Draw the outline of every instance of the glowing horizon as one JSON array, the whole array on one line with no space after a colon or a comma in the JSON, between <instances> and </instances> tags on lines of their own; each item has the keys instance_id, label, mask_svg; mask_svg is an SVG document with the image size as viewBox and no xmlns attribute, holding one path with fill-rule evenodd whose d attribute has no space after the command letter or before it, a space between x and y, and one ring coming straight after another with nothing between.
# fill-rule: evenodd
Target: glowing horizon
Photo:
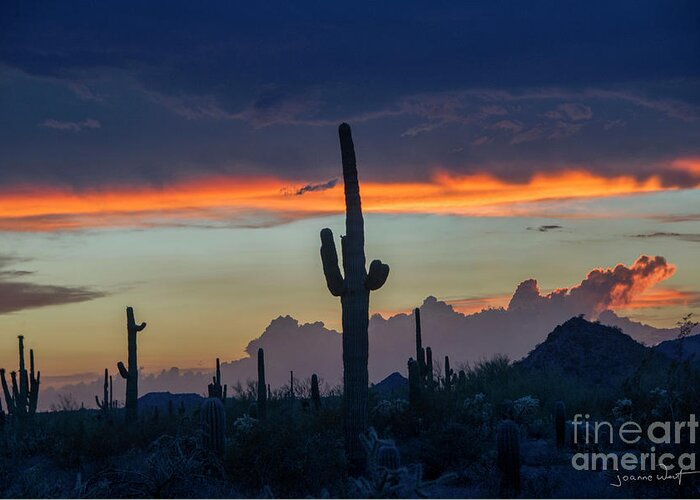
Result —
<instances>
[{"instance_id":1,"label":"glowing horizon","mask_svg":"<svg viewBox=\"0 0 700 500\"><path fill-rule=\"evenodd\" d=\"M319 190L299 191L302 184L269 177L211 177L202 179L178 182L161 187L127 186L91 188L82 190L54 187L19 186L4 188L0 200L0 231L35 232L68 231L84 229L158 226L180 221L223 221L233 218L269 214L280 222L343 212L343 184L338 182ZM628 176L603 176L581 170L572 169L551 173L537 173L524 183L508 182L487 174L458 176L438 171L429 182L362 182L363 209L366 213L450 215L482 217L524 217L541 215L540 203L632 196L678 190L682 187L665 185L660 175L653 175L643 180ZM697 173L700 162L676 162L673 168L680 172Z\"/></svg>"}]
</instances>

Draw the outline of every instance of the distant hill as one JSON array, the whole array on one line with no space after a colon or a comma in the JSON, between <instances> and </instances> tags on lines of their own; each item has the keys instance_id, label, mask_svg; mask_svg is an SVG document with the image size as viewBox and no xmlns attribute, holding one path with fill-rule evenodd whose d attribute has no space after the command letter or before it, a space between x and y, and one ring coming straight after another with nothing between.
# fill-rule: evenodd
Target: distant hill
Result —
<instances>
[{"instance_id":1,"label":"distant hill","mask_svg":"<svg viewBox=\"0 0 700 500\"><path fill-rule=\"evenodd\" d=\"M205 398L195 393L181 393L159 392L151 392L144 395L139 398L139 409L147 410L156 408L160 411L167 411L169 401L173 401L173 406L176 411L180 408L181 403L184 403L185 408L189 410L199 407Z\"/></svg>"},{"instance_id":2,"label":"distant hill","mask_svg":"<svg viewBox=\"0 0 700 500\"><path fill-rule=\"evenodd\" d=\"M662 364L668 360L633 339L619 329L594 322L590 322L580 317L575 317L556 327L543 342L516 364L525 369L559 373L588 381L591 384L607 387L617 386L627 378L633 375L643 362L648 362L650 357L658 356L659 360L653 360L655 365Z\"/></svg>"},{"instance_id":3,"label":"distant hill","mask_svg":"<svg viewBox=\"0 0 700 500\"><path fill-rule=\"evenodd\" d=\"M663 341L672 340L678 335L678 328L658 328L640 322L634 321L628 318L619 316L614 312L610 310L606 310L599 314L598 320L605 325L621 328L627 334L636 340L648 346L656 345Z\"/></svg>"},{"instance_id":4,"label":"distant hill","mask_svg":"<svg viewBox=\"0 0 700 500\"><path fill-rule=\"evenodd\" d=\"M689 336L684 339L677 339L665 341L661 343L654 348L655 350L664 354L672 359L687 359L692 358L694 362L700 366L700 334Z\"/></svg>"},{"instance_id":5,"label":"distant hill","mask_svg":"<svg viewBox=\"0 0 700 500\"><path fill-rule=\"evenodd\" d=\"M398 372L394 372L378 383L373 386L373 390L377 392L382 397L398 396L406 392L408 385L408 380L399 373Z\"/></svg>"}]
</instances>

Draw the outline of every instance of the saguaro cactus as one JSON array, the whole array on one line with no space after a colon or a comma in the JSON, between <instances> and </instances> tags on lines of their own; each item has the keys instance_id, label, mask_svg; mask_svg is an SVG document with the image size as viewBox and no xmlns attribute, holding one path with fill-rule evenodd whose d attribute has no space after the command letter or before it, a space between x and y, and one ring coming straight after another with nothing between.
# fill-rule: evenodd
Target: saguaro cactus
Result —
<instances>
[{"instance_id":1,"label":"saguaro cactus","mask_svg":"<svg viewBox=\"0 0 700 500\"><path fill-rule=\"evenodd\" d=\"M220 362L219 358L216 358L216 371L215 375L212 379L212 383L208 385L208 397L212 398L213 397L220 399L224 404L227 396L227 384L221 385L221 379Z\"/></svg>"},{"instance_id":2,"label":"saguaro cactus","mask_svg":"<svg viewBox=\"0 0 700 500\"><path fill-rule=\"evenodd\" d=\"M425 351L426 361L426 375L425 373L426 387L430 390L434 390L433 367L432 351L431 347L426 347Z\"/></svg>"},{"instance_id":3,"label":"saguaro cactus","mask_svg":"<svg viewBox=\"0 0 700 500\"><path fill-rule=\"evenodd\" d=\"M203 443L204 447L219 456L223 456L225 448L225 443L226 421L225 409L221 399L214 397L209 397L202 403L201 412L201 422L203 434Z\"/></svg>"},{"instance_id":4,"label":"saguaro cactus","mask_svg":"<svg viewBox=\"0 0 700 500\"><path fill-rule=\"evenodd\" d=\"M5 374L5 369L0 369L0 377L8 411L7 413L20 420L33 416L36 412L38 399L40 380L40 372L35 373L34 351L30 349L30 369L29 374L26 369L24 351L24 336L18 335L19 351L19 385L17 378L17 373L13 371L11 375L12 391L10 391Z\"/></svg>"},{"instance_id":5,"label":"saguaro cactus","mask_svg":"<svg viewBox=\"0 0 700 500\"><path fill-rule=\"evenodd\" d=\"M319 410L321 406L320 392L319 387L319 382L317 374L313 373L311 379L311 399L315 410Z\"/></svg>"},{"instance_id":6,"label":"saguaro cactus","mask_svg":"<svg viewBox=\"0 0 700 500\"><path fill-rule=\"evenodd\" d=\"M109 394L110 408L115 408L117 407L117 403L113 398L113 379L112 375L109 375Z\"/></svg>"},{"instance_id":7,"label":"saguaro cactus","mask_svg":"<svg viewBox=\"0 0 700 500\"><path fill-rule=\"evenodd\" d=\"M295 397L294 384L294 372L292 371L290 371L290 384L289 397L292 399L296 398Z\"/></svg>"},{"instance_id":8,"label":"saguaro cactus","mask_svg":"<svg viewBox=\"0 0 700 500\"><path fill-rule=\"evenodd\" d=\"M452 387L452 378L454 373L450 366L449 356L445 356L444 369L445 372L444 387L446 391L450 391Z\"/></svg>"},{"instance_id":9,"label":"saguaro cactus","mask_svg":"<svg viewBox=\"0 0 700 500\"><path fill-rule=\"evenodd\" d=\"M128 351L128 370L121 361L117 365L121 376L126 380L126 420L130 422L136 421L138 417L138 372L137 349L137 333L142 331L146 327L146 323L136 324L132 307L126 307L127 319Z\"/></svg>"},{"instance_id":10,"label":"saguaro cactus","mask_svg":"<svg viewBox=\"0 0 700 500\"><path fill-rule=\"evenodd\" d=\"M566 409L564 401L557 401L555 404L554 418L555 424L555 428L556 444L558 448L563 448L565 445L566 423Z\"/></svg>"},{"instance_id":11,"label":"saguaro cactus","mask_svg":"<svg viewBox=\"0 0 700 500\"><path fill-rule=\"evenodd\" d=\"M419 371L419 378L424 379L426 375L426 363L425 359L426 357L424 348L422 346L422 341L421 322L420 311L419 307L414 309L415 322L415 326L416 334L415 332L416 352L416 359L418 363Z\"/></svg>"},{"instance_id":12,"label":"saguaro cactus","mask_svg":"<svg viewBox=\"0 0 700 500\"><path fill-rule=\"evenodd\" d=\"M501 497L508 498L518 497L520 490L520 456L519 435L518 426L511 420L505 420L500 425L497 437L497 464L501 474Z\"/></svg>"},{"instance_id":13,"label":"saguaro cactus","mask_svg":"<svg viewBox=\"0 0 700 500\"><path fill-rule=\"evenodd\" d=\"M257 395L257 410L258 418L264 419L266 415L267 401L267 387L265 381L265 375L264 352L263 348L258 348L258 372Z\"/></svg>"},{"instance_id":14,"label":"saguaro cactus","mask_svg":"<svg viewBox=\"0 0 700 500\"><path fill-rule=\"evenodd\" d=\"M102 403L97 395L95 397L96 402L99 409L102 410L103 414L108 415L109 409L113 408L112 394L111 381L107 368L105 368L104 375L103 394L103 398Z\"/></svg>"},{"instance_id":15,"label":"saguaro cactus","mask_svg":"<svg viewBox=\"0 0 700 500\"><path fill-rule=\"evenodd\" d=\"M373 260L367 273L364 249L364 225L354 149L350 126L343 122L339 128L346 209L346 234L341 240L344 276L340 272L337 253L331 230L326 228L321 231L321 257L327 286L332 296L341 297L343 337L345 446L348 458L355 469L364 469L365 459L359 436L367 430L368 421L368 348L369 293L382 287L389 275L389 266L378 260Z\"/></svg>"},{"instance_id":16,"label":"saguaro cactus","mask_svg":"<svg viewBox=\"0 0 700 500\"><path fill-rule=\"evenodd\" d=\"M418 362L410 358L408 362L409 388L409 402L412 408L417 409L420 401L421 383L420 379Z\"/></svg>"}]
</instances>

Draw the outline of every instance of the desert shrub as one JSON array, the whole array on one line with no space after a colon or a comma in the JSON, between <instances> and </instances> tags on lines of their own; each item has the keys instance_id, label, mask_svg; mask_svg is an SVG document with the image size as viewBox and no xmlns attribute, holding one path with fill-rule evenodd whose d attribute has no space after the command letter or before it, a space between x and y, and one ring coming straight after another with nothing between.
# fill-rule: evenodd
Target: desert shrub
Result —
<instances>
[{"instance_id":1,"label":"desert shrub","mask_svg":"<svg viewBox=\"0 0 700 500\"><path fill-rule=\"evenodd\" d=\"M435 426L422 433L418 441L418 452L415 458L424 465L425 478L432 479L450 470L458 470L466 467L483 454L489 442L483 439L480 429L455 422L448 422L441 426Z\"/></svg>"},{"instance_id":2,"label":"desert shrub","mask_svg":"<svg viewBox=\"0 0 700 500\"><path fill-rule=\"evenodd\" d=\"M396 439L404 438L413 434L415 430L415 426L412 420L408 401L401 399L397 399L389 400L385 399L377 402L370 412L370 424L378 431L380 435Z\"/></svg>"},{"instance_id":3,"label":"desert shrub","mask_svg":"<svg viewBox=\"0 0 700 500\"><path fill-rule=\"evenodd\" d=\"M240 484L248 493L255 494L265 487L269 487L275 496L296 497L320 494L323 488L341 489L345 479L345 462L340 415L337 410L323 409L318 416L311 412L297 411L291 414L273 406L266 420L254 423L239 419L226 453L225 462L226 469L235 484ZM331 421L337 425L328 425Z\"/></svg>"},{"instance_id":4,"label":"desert shrub","mask_svg":"<svg viewBox=\"0 0 700 500\"><path fill-rule=\"evenodd\" d=\"M225 491L233 493L231 487L225 484L225 473L218 459L199 446L195 437L183 437L161 436L141 452L133 450L115 460L115 465L101 470L91 476L81 488L80 494L88 498L126 497L131 498L172 498L198 496L218 496Z\"/></svg>"}]
</instances>

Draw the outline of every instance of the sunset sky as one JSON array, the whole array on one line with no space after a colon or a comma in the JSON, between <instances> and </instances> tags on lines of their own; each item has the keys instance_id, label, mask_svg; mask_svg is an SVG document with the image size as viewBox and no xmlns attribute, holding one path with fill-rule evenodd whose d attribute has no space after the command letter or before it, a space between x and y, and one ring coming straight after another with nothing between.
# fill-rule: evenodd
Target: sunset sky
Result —
<instances>
[{"instance_id":1,"label":"sunset sky","mask_svg":"<svg viewBox=\"0 0 700 500\"><path fill-rule=\"evenodd\" d=\"M209 367L215 357L233 361L280 314L340 329L340 304L325 288L319 255L319 229L329 226L337 237L345 231L337 125L346 120L353 128L366 224L366 254L392 266L388 284L372 295L371 309L386 317L413 309L430 294L466 313L507 305L518 283L535 277L543 293L579 284L593 269L633 264L640 255L663 256L670 265L611 304L618 314L663 328L700 306L700 2L582 2L387 2L264 2L243 6L233 2L165 1L141 2L2 2L0 19L0 366L16 367L16 334L23 333L36 352L46 383L91 377L126 357L125 306L134 306L137 320L149 322L139 339L139 361L146 371Z\"/></svg>"}]
</instances>

